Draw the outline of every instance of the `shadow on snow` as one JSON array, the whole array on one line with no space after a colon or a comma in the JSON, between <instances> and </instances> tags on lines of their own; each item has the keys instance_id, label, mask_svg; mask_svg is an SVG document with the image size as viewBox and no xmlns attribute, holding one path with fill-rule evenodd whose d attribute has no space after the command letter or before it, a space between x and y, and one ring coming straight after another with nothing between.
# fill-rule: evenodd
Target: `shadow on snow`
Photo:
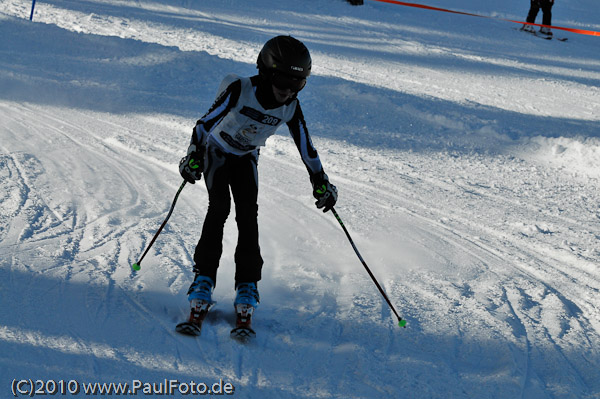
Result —
<instances>
[{"instance_id":1,"label":"shadow on snow","mask_svg":"<svg viewBox=\"0 0 600 399\"><path fill-rule=\"evenodd\" d=\"M204 52L182 51L176 48L142 42L137 40L75 33L50 25L35 24L11 18L3 21L0 31L3 37L1 52L8 55L0 64L4 72L0 77L1 97L7 100L76 108L115 113L169 113L189 118L191 124L208 109L214 98L217 85L225 72L248 76L257 72L253 65L218 58ZM356 146L421 151L439 150L496 152L507 146L518 144L518 139L533 136L558 137L598 137L597 122L523 114L474 103L463 104L434 98L416 96L330 77L312 76L310 83L300 96L308 123L314 137L321 137L344 141ZM513 68L489 65L490 74L511 74ZM469 68L469 62L448 60L448 68ZM405 62L432 62L425 59L412 59ZM471 68L482 69L479 62Z\"/></svg>"}]
</instances>

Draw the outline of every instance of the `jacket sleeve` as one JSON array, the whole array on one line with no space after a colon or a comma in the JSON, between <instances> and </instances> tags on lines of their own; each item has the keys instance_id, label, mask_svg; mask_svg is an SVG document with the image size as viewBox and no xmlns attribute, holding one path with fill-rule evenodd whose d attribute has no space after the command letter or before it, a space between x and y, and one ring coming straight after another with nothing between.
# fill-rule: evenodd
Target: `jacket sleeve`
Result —
<instances>
[{"instance_id":1,"label":"jacket sleeve","mask_svg":"<svg viewBox=\"0 0 600 399\"><path fill-rule=\"evenodd\" d=\"M317 174L323 172L323 169L321 161L316 149L314 147L308 131L306 125L302 111L299 102L297 103L295 112L292 118L287 124L291 135L301 156L302 160L306 167L311 178Z\"/></svg>"},{"instance_id":2,"label":"jacket sleeve","mask_svg":"<svg viewBox=\"0 0 600 399\"><path fill-rule=\"evenodd\" d=\"M205 145L209 134L211 133L214 128L230 111L238 102L241 92L241 81L237 79L227 85L224 90L220 90L220 94L218 94L216 99L206 114L202 118L197 121L192 138L192 144L196 144ZM229 76L224 79L221 88L232 78Z\"/></svg>"}]
</instances>

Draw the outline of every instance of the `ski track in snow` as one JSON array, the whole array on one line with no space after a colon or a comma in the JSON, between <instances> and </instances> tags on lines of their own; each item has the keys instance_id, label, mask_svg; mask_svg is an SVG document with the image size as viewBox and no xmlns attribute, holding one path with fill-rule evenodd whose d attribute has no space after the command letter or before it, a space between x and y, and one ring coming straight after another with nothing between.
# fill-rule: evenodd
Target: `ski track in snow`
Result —
<instances>
[{"instance_id":1,"label":"ski track in snow","mask_svg":"<svg viewBox=\"0 0 600 399\"><path fill-rule=\"evenodd\" d=\"M5 390L13 378L60 378L87 381L161 381L165 378L214 382L222 379L237 386L235 397L386 398L407 394L415 398L594 398L600 396L600 359L599 194L600 146L598 135L600 67L579 36L571 43L531 43L510 29L499 47L489 37L475 43L462 28L440 37L446 19L414 23L415 9L387 16L388 7L368 3L362 9L313 1L314 15L288 1L264 15L267 0L246 7L246 13L215 1L194 7L191 2L53 1L37 4L33 33L22 19L28 16L28 4L4 0L0 17L5 35L14 31L0 49L1 126L0 167L0 372ZM173 326L187 316L185 294L192 275L191 262L207 204L203 183L185 188L169 223L135 275L129 270L164 218L180 181L176 165L185 150L193 122L210 103L225 67L247 75L263 40L280 32L283 25L314 48L315 74L301 99L325 168L340 192L339 212L364 257L409 325L406 330L394 328L393 316L358 261L333 216L315 211L307 175L291 139L281 130L260 153L260 229L265 268L256 320L257 340L245 346L232 342L233 252L237 238L233 213L226 227L223 259L214 298L219 302L209 316L200 339L178 336ZM562 58L531 47L525 56L518 47L548 45L549 52L568 52ZM475 2L463 0L464 10L476 11ZM542 127L543 133L530 133L527 123ZM19 40L34 53L20 52ZM36 71L42 60L49 60L44 70ZM552 98L542 105L535 98Z\"/></svg>"}]
</instances>

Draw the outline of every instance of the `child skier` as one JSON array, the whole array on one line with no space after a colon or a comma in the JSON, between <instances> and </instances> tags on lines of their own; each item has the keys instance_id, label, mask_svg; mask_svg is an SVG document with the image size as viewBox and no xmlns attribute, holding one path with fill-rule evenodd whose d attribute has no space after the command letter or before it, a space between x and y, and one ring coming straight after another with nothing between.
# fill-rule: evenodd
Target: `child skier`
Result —
<instances>
[{"instance_id":1,"label":"child skier","mask_svg":"<svg viewBox=\"0 0 600 399\"><path fill-rule=\"evenodd\" d=\"M234 304L237 315L236 327L232 332L233 338L244 338L255 335L251 325L252 314L259 302L257 284L260 279L263 262L259 246L257 218L257 204L258 186L257 165L260 147L283 123L287 125L310 177L317 208L327 212L336 204L337 188L330 183L309 135L297 95L304 87L311 70L311 56L303 43L290 36L277 36L266 42L259 54L257 61L258 75L243 78L233 75L226 76L220 85L216 99L210 109L196 124L186 156L181 160L179 168L182 177L192 184L204 174L209 203L200 239L196 247L194 257L195 278L188 291L191 310L188 321L178 325L177 331L193 335L199 335L202 322L212 304L212 293L217 280L217 271L221 255L224 225L230 211L230 189L234 200L239 237L234 257L236 266L235 279L236 296Z\"/></svg>"}]
</instances>

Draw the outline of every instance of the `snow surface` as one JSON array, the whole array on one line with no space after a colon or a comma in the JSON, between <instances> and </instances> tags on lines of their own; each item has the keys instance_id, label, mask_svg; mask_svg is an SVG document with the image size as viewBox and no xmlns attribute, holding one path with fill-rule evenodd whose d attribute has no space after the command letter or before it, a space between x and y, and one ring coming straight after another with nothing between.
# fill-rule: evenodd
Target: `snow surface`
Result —
<instances>
[{"instance_id":1,"label":"snow surface","mask_svg":"<svg viewBox=\"0 0 600 399\"><path fill-rule=\"evenodd\" d=\"M33 22L28 21L32 1L0 0L0 397L10 397L13 379L91 382L159 383L167 379L211 384L220 380L235 385L235 398L600 398L600 124L600 38L555 31L569 42L545 41L515 30L518 24L367 1L361 8L340 0L182 0L128 1L124 0L38 1ZM233 213L228 222L214 308L199 340L175 334L173 326L187 316L186 291L192 277L192 256L208 203L203 183L186 187L168 224L136 274L130 270L162 221L181 181L176 166L187 146L192 126L211 103L224 74L254 75L256 54L266 40L278 34L292 34L305 42L313 54L314 72L300 97L311 132L327 172L340 191L337 209L362 254L409 327L401 330L332 216L315 210L307 174L285 128L272 137L260 154L260 235L265 266L260 288L262 302L255 316L256 342L242 346L229 338L233 314L233 252L237 238ZM524 20L529 1L427 0L426 4L499 18ZM555 25L600 31L598 0L561 0L554 6ZM141 397L185 397L176 395L137 395Z\"/></svg>"}]
</instances>

